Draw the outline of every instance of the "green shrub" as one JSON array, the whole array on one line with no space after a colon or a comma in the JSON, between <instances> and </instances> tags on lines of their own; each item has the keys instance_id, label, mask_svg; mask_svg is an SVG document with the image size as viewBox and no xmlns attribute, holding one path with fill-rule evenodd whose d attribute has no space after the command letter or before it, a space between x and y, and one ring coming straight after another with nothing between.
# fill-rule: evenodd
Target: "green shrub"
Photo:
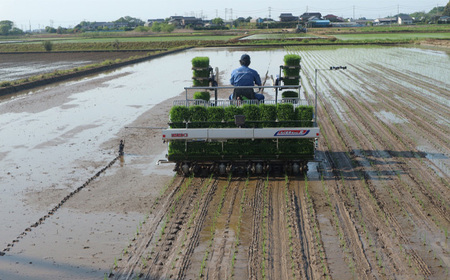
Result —
<instances>
[{"instance_id":1,"label":"green shrub","mask_svg":"<svg viewBox=\"0 0 450 280\"><path fill-rule=\"evenodd\" d=\"M298 98L298 92L294 91L283 91L282 94L282 98Z\"/></svg>"},{"instance_id":2,"label":"green shrub","mask_svg":"<svg viewBox=\"0 0 450 280\"><path fill-rule=\"evenodd\" d=\"M7 81L2 82L0 83L0 87L6 87L11 86L11 82Z\"/></svg>"},{"instance_id":3,"label":"green shrub","mask_svg":"<svg viewBox=\"0 0 450 280\"><path fill-rule=\"evenodd\" d=\"M42 44L45 50L48 52L52 51L53 47L53 43L50 41L43 41Z\"/></svg>"},{"instance_id":4,"label":"green shrub","mask_svg":"<svg viewBox=\"0 0 450 280\"><path fill-rule=\"evenodd\" d=\"M206 91L202 91L204 92L195 92L193 96L194 99L198 99L208 101L210 100L210 93Z\"/></svg>"},{"instance_id":5,"label":"green shrub","mask_svg":"<svg viewBox=\"0 0 450 280\"><path fill-rule=\"evenodd\" d=\"M188 121L190 117L190 115L189 108L185 106L173 106L170 111L169 116L170 114L170 120L173 124L172 123L171 128L184 128L185 126L184 121Z\"/></svg>"}]
</instances>

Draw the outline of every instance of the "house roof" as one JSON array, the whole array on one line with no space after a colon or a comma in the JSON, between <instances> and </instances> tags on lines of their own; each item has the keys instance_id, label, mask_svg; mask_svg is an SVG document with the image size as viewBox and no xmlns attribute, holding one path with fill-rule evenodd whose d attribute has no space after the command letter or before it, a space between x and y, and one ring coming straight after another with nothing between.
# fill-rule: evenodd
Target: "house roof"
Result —
<instances>
[{"instance_id":1,"label":"house roof","mask_svg":"<svg viewBox=\"0 0 450 280\"><path fill-rule=\"evenodd\" d=\"M401 18L403 20L412 20L412 17L408 15L400 15L399 18Z\"/></svg>"}]
</instances>

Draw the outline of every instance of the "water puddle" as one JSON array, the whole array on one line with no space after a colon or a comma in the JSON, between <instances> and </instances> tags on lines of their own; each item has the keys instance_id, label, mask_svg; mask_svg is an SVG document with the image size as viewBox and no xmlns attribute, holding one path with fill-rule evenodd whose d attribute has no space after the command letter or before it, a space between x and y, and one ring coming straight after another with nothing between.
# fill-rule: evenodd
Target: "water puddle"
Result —
<instances>
[{"instance_id":1,"label":"water puddle","mask_svg":"<svg viewBox=\"0 0 450 280\"><path fill-rule=\"evenodd\" d=\"M399 124L408 123L408 121L407 120L402 118L391 112L383 111L379 111L381 112L375 112L374 114L380 119L384 122L394 124Z\"/></svg>"}]
</instances>

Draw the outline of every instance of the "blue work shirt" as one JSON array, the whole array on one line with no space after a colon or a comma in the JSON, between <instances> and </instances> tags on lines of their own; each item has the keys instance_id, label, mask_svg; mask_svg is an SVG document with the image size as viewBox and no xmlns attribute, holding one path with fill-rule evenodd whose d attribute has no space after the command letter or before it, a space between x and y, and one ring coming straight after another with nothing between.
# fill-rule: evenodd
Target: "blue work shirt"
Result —
<instances>
[{"instance_id":1,"label":"blue work shirt","mask_svg":"<svg viewBox=\"0 0 450 280\"><path fill-rule=\"evenodd\" d=\"M242 66L232 71L230 82L232 86L254 86L255 84L260 86L261 84L261 80L259 75L258 72L246 66Z\"/></svg>"}]
</instances>

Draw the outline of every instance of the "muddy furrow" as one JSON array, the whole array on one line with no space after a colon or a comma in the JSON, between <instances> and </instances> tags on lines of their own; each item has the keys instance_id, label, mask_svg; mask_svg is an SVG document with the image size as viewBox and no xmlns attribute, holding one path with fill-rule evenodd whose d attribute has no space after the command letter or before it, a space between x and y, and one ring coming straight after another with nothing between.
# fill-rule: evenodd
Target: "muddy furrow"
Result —
<instances>
[{"instance_id":1,"label":"muddy furrow","mask_svg":"<svg viewBox=\"0 0 450 280\"><path fill-rule=\"evenodd\" d=\"M178 258L180 245L183 243L185 235L187 234L188 228L192 223L190 219L191 213L195 213L194 207L201 198L201 191L209 186L209 181L202 178L200 179L196 178L189 183L184 185L180 192L176 195L175 200L176 204L171 207L169 212L166 216L166 218L161 226L158 242L154 247L150 253L151 263L145 275L144 273L145 278L162 278L173 277L176 267L176 259Z\"/></svg>"},{"instance_id":2,"label":"muddy furrow","mask_svg":"<svg viewBox=\"0 0 450 280\"><path fill-rule=\"evenodd\" d=\"M392 83L388 92L385 90L369 91L373 98L381 99L379 104L383 104L383 110L390 109L399 116L404 117L409 121L413 121L411 125L417 126L416 132L425 136L426 139L431 133L438 142L447 145L439 145L444 147L448 147L449 141L448 136L450 132L450 127L443 125L434 125L439 118L450 119L450 115L448 110L448 106L446 106L433 100L433 98L426 98L419 92L412 91L401 84L396 83ZM429 89L430 84L427 84L423 89ZM396 97L398 96L403 100L401 101ZM364 69L358 69L361 71L364 73ZM395 73L396 75L400 75L399 73ZM449 98L445 96L441 98Z\"/></svg>"},{"instance_id":3,"label":"muddy furrow","mask_svg":"<svg viewBox=\"0 0 450 280\"><path fill-rule=\"evenodd\" d=\"M334 184L329 184L330 188L330 194L337 200L333 202L337 216L343 235L342 239L345 244L345 249L348 256L347 262L349 266L358 276L358 278L366 279L373 278L368 275L372 273L372 265L371 265L361 240L365 237L360 235L359 231L355 224L358 223L353 220L355 216L351 214L355 211L361 211L356 205L355 209L355 201L360 207L361 203L355 199L353 191L358 188L362 188L361 184L357 175L352 170L351 161L347 156L345 152L331 152L334 151L346 151L345 147L342 147L341 136L337 134L338 130L333 127L333 123L323 120L321 125L323 129L322 135L326 135L327 139L330 139L327 145L331 150L325 152L326 160L323 164L332 170L335 180ZM323 116L328 115L324 111ZM346 173L343 173L344 169Z\"/></svg>"},{"instance_id":4,"label":"muddy furrow","mask_svg":"<svg viewBox=\"0 0 450 280\"><path fill-rule=\"evenodd\" d=\"M298 264L302 273L302 278L307 279L323 279L326 275L324 272L320 258L319 246L322 246L321 241L316 239L312 224L315 222L315 215L309 212L313 207L312 202L306 196L310 195L305 190L306 181L292 178L292 182L290 182L289 195L289 205L290 213L292 213L291 226L293 226L297 242L296 241ZM329 268L326 268L326 273Z\"/></svg>"},{"instance_id":5,"label":"muddy furrow","mask_svg":"<svg viewBox=\"0 0 450 280\"><path fill-rule=\"evenodd\" d=\"M355 123L358 128L364 127L367 131L364 136L369 135L374 138L368 139L368 142L372 142L376 138L380 144L377 146L378 150L384 150L388 153L394 154L395 152L385 146L386 145L401 151L404 150L412 149L412 157L416 154L420 154L412 147L403 147L398 144L403 142L398 140L403 138L392 130L386 130L386 125L373 116L373 110L367 102L362 105L360 105L358 101L353 98L349 98L349 96L343 96L339 94L335 95L341 100L341 104L345 104L352 114L348 114L355 118ZM433 181L428 184L435 186L439 185L439 181L433 179L434 177L429 168L421 163L420 164L415 161L408 161L409 165L413 164L416 165L417 170L422 170L418 173L421 177ZM418 178L410 177L420 188L424 196L432 199L432 205L440 205L440 201L433 200L433 195L430 194L425 190L420 182L422 178ZM448 219L448 215L446 215L445 210L437 209L437 210L444 219ZM366 149L362 148L361 151L378 151L370 147ZM446 197L446 192L443 192L439 195ZM378 154L376 156L382 159L383 155ZM400 167L408 166L406 163L399 166ZM405 174L413 175L407 172L408 170L405 170ZM442 204L440 208L446 207L447 206ZM444 185L441 190L446 189ZM397 145L397 147L392 147L392 145ZM351 149L356 147L348 147ZM344 138L347 135L343 134ZM387 167L388 165L383 165Z\"/></svg>"},{"instance_id":6,"label":"muddy furrow","mask_svg":"<svg viewBox=\"0 0 450 280\"><path fill-rule=\"evenodd\" d=\"M358 141L361 147L360 151L367 151L368 154L362 155L363 157L368 156L372 156L379 161L384 161L385 155L381 154L377 151L384 150L391 156L387 159L393 161L394 157L397 162L403 162L403 164L395 165L395 169L401 168L405 171L402 173L410 175L411 184L414 184L423 193L423 199L428 198L430 201L430 207L435 207L436 205L435 211L440 214L443 219L450 219L446 213L446 205L441 204L441 201L438 201L434 195L430 194L423 184L427 183L437 188L440 182L434 178L434 173L429 172L432 171L421 162L414 159L407 162L401 158L396 158L394 152L389 149L383 148L389 145L396 151L399 150L406 150L409 148L401 145L402 142L392 138L391 135L397 135L393 131L386 131L384 126L378 122L374 121L369 122L371 115L371 109L364 110L366 109L362 106L358 106L355 101L348 107L355 112L354 113L355 123L359 124L359 128L363 127L368 131L362 136L358 136L358 140L363 137L372 136L366 141ZM387 161L386 164L380 164L374 165L374 168L384 167L383 169L378 171L379 173L389 171L390 174L394 174L395 172ZM442 193L440 196L446 197L445 186L441 185L439 188ZM415 165L416 173L413 174L409 172L411 165ZM377 147L366 146L365 143L374 143L377 142ZM412 153L417 153L418 152L413 150ZM414 154L410 155L414 158ZM425 182L422 180L428 180Z\"/></svg>"},{"instance_id":7,"label":"muddy furrow","mask_svg":"<svg viewBox=\"0 0 450 280\"><path fill-rule=\"evenodd\" d=\"M158 204L154 206L152 217L145 223L140 236L135 236L124 250L121 257L118 259L118 263L114 263L113 272L109 275L114 277L116 279L130 279L135 272L135 270L139 265L141 258L145 254L153 239L156 232L156 230L166 215L173 203L173 199L182 186L185 182L184 178L178 178L169 188L166 192L169 194L161 200Z\"/></svg>"},{"instance_id":8,"label":"muddy furrow","mask_svg":"<svg viewBox=\"0 0 450 280\"><path fill-rule=\"evenodd\" d=\"M195 249L198 245L200 241L200 234L204 226L205 221L208 213L208 209L213 198L217 190L219 181L215 180L209 184L208 188L204 191L205 193L199 202L197 207L198 211L191 213L192 217L192 228L185 238L182 242L181 246L181 250L179 254L181 257L177 263L177 270L175 279L185 279L188 270L193 261L192 258ZM183 245L184 241L188 244Z\"/></svg>"},{"instance_id":9,"label":"muddy furrow","mask_svg":"<svg viewBox=\"0 0 450 280\"><path fill-rule=\"evenodd\" d=\"M364 216L367 221L360 221L356 220L356 223L369 226L376 229L375 234L371 234L369 241L369 243L373 243L377 244L379 248L392 248L392 246L386 246L392 244L391 239L389 236L390 228L378 219L386 217L386 213L381 215L377 213L379 207L376 205L379 203L372 204L370 198L362 191L358 191L364 189L362 185L357 188L350 188L348 185L344 187L348 190L352 190L352 194L349 195L353 199L348 202L349 206L353 203L359 203L358 209L361 212L361 205L369 212L364 211ZM384 270L383 275L390 271L394 275L398 268L402 264L395 264L395 262L379 261L382 259L400 260L401 258L397 256L391 257L391 252L383 250L383 256L380 256L381 250L375 252L376 254L372 263L377 267ZM418 268L423 268L424 264L418 256L415 260ZM420 269L424 275L429 274L429 270L425 269ZM370 203L360 203L364 196L364 200ZM348 135L343 134L342 138L344 139L348 138ZM373 219L367 219L370 212ZM389 267L392 264L392 269L386 269L385 266ZM345 201L345 196L341 196L340 199ZM384 232L387 234L378 234L378 232ZM335 162L341 163L344 161L339 160ZM364 173L364 164L361 171ZM401 269L404 271L407 269ZM413 254L417 256L414 252Z\"/></svg>"},{"instance_id":10,"label":"muddy furrow","mask_svg":"<svg viewBox=\"0 0 450 280\"><path fill-rule=\"evenodd\" d=\"M422 275L430 275L430 271L428 267L424 262L418 255L415 250L407 250L407 253L412 256L414 262ZM372 192L372 194L378 202L378 204L385 217L393 217L395 216L386 209L388 208L383 208L384 202L379 200L378 196ZM357 121L358 123L368 127L372 126L375 122L373 121L369 124L364 124L364 122L368 122L371 118L368 114L364 116L360 116ZM365 179L369 181L369 186L375 181L371 181L372 177L371 174L374 172L370 171L364 171L367 164L365 165L359 166L365 175ZM353 138L361 139L361 143L357 144L359 145L362 143L368 143L373 142L374 138L364 141L362 135L358 135ZM360 107L360 108L354 110L354 115L358 116L359 112L364 112L364 109ZM370 151L374 148L368 147L363 147L362 150ZM389 162L385 164L376 164L384 167L389 166ZM372 130L372 133L367 133L364 135L377 135ZM392 187L399 185L398 182L394 184L393 183ZM354 103L348 107L351 108L355 106ZM400 230L397 228L395 232L398 233ZM389 241L389 238L384 238L385 241ZM401 239L406 240L403 236ZM405 171L406 175L410 173L406 173L407 169ZM376 189L373 186L372 190ZM345 135L342 137L345 139ZM407 243L404 245L408 246ZM386 135L385 133L381 135ZM395 222L392 224L396 224ZM377 171L380 172L380 170ZM395 176L394 179L395 182ZM426 217L420 217L425 218Z\"/></svg>"},{"instance_id":11,"label":"muddy furrow","mask_svg":"<svg viewBox=\"0 0 450 280\"><path fill-rule=\"evenodd\" d=\"M347 203L347 205L355 204L357 213L361 211L365 208L364 217L374 217L374 219L363 219L357 216L355 221L360 224L361 235L364 236L363 232L366 232L366 237L369 236L368 242L370 247L370 243L376 242L382 248L392 248L392 246L386 246L392 244L389 235L390 230L383 225L383 222L379 221L376 214L379 210L376 203L371 206L371 203L360 203L360 201L366 201L370 202L371 198L366 195L364 191L359 191L364 189L362 185L356 188L349 188L348 185L344 187L347 189L347 196L351 198ZM380 251L375 251L376 254L373 263L381 270L383 274L389 274L389 270L394 276L398 269L398 265L393 262L385 261L388 259L401 259L398 257L391 257L391 252L383 250L383 254L380 259ZM384 228L387 234L383 235L377 234L368 234L365 229L370 227L378 230L376 231L385 232L379 229ZM387 263L388 268L391 263L393 268L389 269L385 269ZM423 263L418 262L418 267L423 267ZM348 138L348 135L343 134L342 139ZM345 201L345 197L341 196L340 200ZM342 160L336 160L337 163L342 163ZM422 272L426 275L427 273L426 269ZM380 216L385 218L386 213ZM369 255L373 255L369 250ZM364 165L360 167L364 169ZM385 260L380 262L379 261L385 259ZM369 216L368 213L372 213Z\"/></svg>"},{"instance_id":12,"label":"muddy furrow","mask_svg":"<svg viewBox=\"0 0 450 280\"><path fill-rule=\"evenodd\" d=\"M401 146L402 141L395 141L402 137L391 130L386 130L385 124L378 121L373 121L373 110L367 102L361 101L365 104L361 105L355 99L348 98L344 101L348 106L349 110L354 110L352 115L359 129L363 126L368 132L353 138L361 139L360 140L360 150L367 151L368 155L361 156L372 156L379 161L383 161L386 156L377 151L383 150L391 156L386 160L395 160L404 164L394 165L395 169L402 168L405 174L410 176L411 183L407 184L413 184L422 192L422 200L428 199L429 201L427 208L432 207L441 218L449 221L449 216L447 212L448 205L443 201L448 201L448 196L446 191L446 187L440 184L441 182L435 178L434 173L425 165L421 161L415 160L410 160L407 162L401 158L396 158L392 148L396 151L408 150L408 148L412 148L412 152L417 154L412 147ZM388 172L392 174L396 175L388 161L386 164L371 165L375 168L382 167L384 168L376 171L380 174ZM433 195L424 185L424 183L434 188ZM414 173L409 172L411 165L414 165L416 172ZM376 148L364 144L371 143L375 144L376 141ZM367 141L361 141L362 137L366 137L371 136ZM445 197L442 201L436 197ZM439 195L434 194L439 190ZM391 149L385 147L390 145Z\"/></svg>"},{"instance_id":13,"label":"muddy furrow","mask_svg":"<svg viewBox=\"0 0 450 280\"><path fill-rule=\"evenodd\" d=\"M267 274L269 279L288 279L297 273L294 271L289 271L293 268L291 265L292 261L289 251L289 242L288 225L286 221L287 215L286 211L287 207L284 195L284 180L276 178L270 180L268 187L268 247L268 272Z\"/></svg>"},{"instance_id":14,"label":"muddy furrow","mask_svg":"<svg viewBox=\"0 0 450 280\"><path fill-rule=\"evenodd\" d=\"M238 179L237 181L231 183L229 188L225 194L223 204L221 216L218 217L217 224L214 236L214 243L211 249L210 256L206 269L205 275L209 275L208 279L216 279L220 280L225 279L230 279L232 275L232 252L236 239L238 222L236 218L239 216L239 203L238 194L242 194L243 186L243 181Z\"/></svg>"},{"instance_id":15,"label":"muddy furrow","mask_svg":"<svg viewBox=\"0 0 450 280\"><path fill-rule=\"evenodd\" d=\"M261 264L266 261L263 256L263 252L261 247L263 240L263 235L261 230L263 227L263 219L264 199L263 194L264 182L261 180L259 180L256 185L254 194L253 199L250 206L252 210L251 224L251 234L252 238L249 245L248 258L249 265L248 266L248 278L254 280L258 279L262 279L261 274Z\"/></svg>"}]
</instances>

